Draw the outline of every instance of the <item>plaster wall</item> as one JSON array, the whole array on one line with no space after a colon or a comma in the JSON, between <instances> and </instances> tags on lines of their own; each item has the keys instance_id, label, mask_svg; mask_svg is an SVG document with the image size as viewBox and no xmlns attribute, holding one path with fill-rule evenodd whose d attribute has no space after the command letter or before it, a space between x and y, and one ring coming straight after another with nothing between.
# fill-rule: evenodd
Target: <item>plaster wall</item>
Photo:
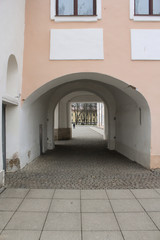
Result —
<instances>
[{"instance_id":1,"label":"plaster wall","mask_svg":"<svg viewBox=\"0 0 160 240\"><path fill-rule=\"evenodd\" d=\"M160 101L159 88L159 61L133 61L131 58L131 38L130 33L131 29L160 29L160 21L135 21L130 18L130 1L126 0L117 2L113 4L113 1L102 1L102 17L100 20L92 22L57 22L50 19L50 1L30 0L26 0L26 17L25 40L24 60L23 83L23 90L22 94L25 99L40 87L54 79L55 83L60 78L69 74L84 73L82 72L91 73L100 73L120 80L135 87L146 99L149 105L152 118L151 119L151 146L152 144L151 155L160 160L160 149L159 145L160 139L159 131L160 113L160 109L156 103ZM103 29L104 34L103 38L104 48L104 60L97 60L55 61L50 61L49 57L50 47L50 29L89 29L91 28L95 29L99 28ZM133 5L131 9L133 10Z\"/></svg>"},{"instance_id":2,"label":"plaster wall","mask_svg":"<svg viewBox=\"0 0 160 240\"><path fill-rule=\"evenodd\" d=\"M160 60L160 43L159 45L160 39L160 29L132 29L131 32L131 46L132 60Z\"/></svg>"},{"instance_id":3,"label":"plaster wall","mask_svg":"<svg viewBox=\"0 0 160 240\"><path fill-rule=\"evenodd\" d=\"M130 104L128 105L122 105L124 106L118 108L117 113L117 123L116 130L117 128L116 137L116 150L124 155L130 159L139 163L144 166L148 168L150 168L150 163L148 160L150 155L150 151L148 151L149 147L149 142L147 141L149 137L149 133L147 123L148 117L147 110L143 109L141 111L141 118L140 115L140 110L136 104Z\"/></svg>"},{"instance_id":4,"label":"plaster wall","mask_svg":"<svg viewBox=\"0 0 160 240\"><path fill-rule=\"evenodd\" d=\"M0 75L0 130L0 175L1 173L3 168L2 159L2 130L1 128L2 124L1 120L2 118L1 113L2 115L2 98L5 99L5 103L9 102L8 101L6 97L7 91L6 92L7 82L7 74L8 60L10 55L14 55L17 61L18 69L18 73L17 86L18 90L17 94L21 93L22 75L23 60L24 38L24 32L25 10L25 0L16 0L12 1L8 0L1 0L0 3L0 27L1 31L0 38L0 70L1 68ZM16 149L14 149L13 154L19 150L17 143L18 140L16 140ZM14 123L15 118L13 116L13 125ZM11 102L14 102L12 99ZM13 138L13 135L10 137ZM17 102L16 98L15 102ZM19 110L16 111L19 112ZM1 176L0 179L2 179ZM15 87L14 85L13 88Z\"/></svg>"},{"instance_id":5,"label":"plaster wall","mask_svg":"<svg viewBox=\"0 0 160 240\"><path fill-rule=\"evenodd\" d=\"M27 163L31 161L40 155L40 143L39 138L40 140L39 126L42 125L43 131L42 140L43 144L43 148L42 150L44 153L47 149L47 110L48 100L49 96L44 95L39 99L31 105L29 107L24 104L22 108L21 115L20 136L20 147L21 151L20 152L21 168L25 166L26 164Z\"/></svg>"},{"instance_id":6,"label":"plaster wall","mask_svg":"<svg viewBox=\"0 0 160 240\"><path fill-rule=\"evenodd\" d=\"M54 128L57 129L59 128L59 105L58 103L55 109L53 115L54 113Z\"/></svg>"},{"instance_id":7,"label":"plaster wall","mask_svg":"<svg viewBox=\"0 0 160 240\"><path fill-rule=\"evenodd\" d=\"M99 59L104 59L103 48L103 29L52 29L50 35L51 33L50 48L50 60L74 60Z\"/></svg>"},{"instance_id":8,"label":"plaster wall","mask_svg":"<svg viewBox=\"0 0 160 240\"><path fill-rule=\"evenodd\" d=\"M151 152L150 145L150 114L148 106L141 103L135 101L126 95L121 92L117 92L117 89L112 89L112 93L115 97L116 101L116 120L115 118L116 126L116 135L115 133L116 141L116 150L131 160L135 161L144 166L150 169L150 150Z\"/></svg>"}]
</instances>

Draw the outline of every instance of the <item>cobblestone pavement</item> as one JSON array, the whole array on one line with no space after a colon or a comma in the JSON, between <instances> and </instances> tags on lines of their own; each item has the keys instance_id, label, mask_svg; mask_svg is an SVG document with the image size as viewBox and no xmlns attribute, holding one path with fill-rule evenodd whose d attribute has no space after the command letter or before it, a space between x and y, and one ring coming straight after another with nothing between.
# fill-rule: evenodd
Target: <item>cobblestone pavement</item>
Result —
<instances>
[{"instance_id":1,"label":"cobblestone pavement","mask_svg":"<svg viewBox=\"0 0 160 240\"><path fill-rule=\"evenodd\" d=\"M13 173L6 173L6 187L15 188L38 188L71 189L112 189L155 188L160 188L160 171L158 170L150 171L138 164L129 160L123 156L113 151L109 151L106 147L106 143L102 138L102 136L90 128L84 127L77 127L73 132L73 139L68 141L60 141L56 143L56 147L54 151L50 151L43 155L24 167L23 169Z\"/></svg>"}]
</instances>

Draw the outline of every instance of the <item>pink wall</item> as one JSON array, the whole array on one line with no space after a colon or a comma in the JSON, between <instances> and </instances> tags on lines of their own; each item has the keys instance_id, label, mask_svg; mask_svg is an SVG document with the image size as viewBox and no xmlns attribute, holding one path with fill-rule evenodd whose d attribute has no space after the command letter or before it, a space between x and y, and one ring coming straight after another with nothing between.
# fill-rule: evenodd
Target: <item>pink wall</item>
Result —
<instances>
[{"instance_id":1,"label":"pink wall","mask_svg":"<svg viewBox=\"0 0 160 240\"><path fill-rule=\"evenodd\" d=\"M67 74L81 72L96 72L112 76L136 87L141 92L148 102L151 111L152 125L152 150L152 158L156 159L155 162L159 161L160 151L160 135L158 130L160 121L160 109L159 105L160 99L160 90L159 92L160 82L159 80L160 76L160 65L159 61L131 61L130 29L156 29L160 28L160 22L135 22L129 19L129 0L118 1L114 4L112 0L102 0L102 19L96 22L82 23L78 22L68 23L57 23L50 19L50 0L26 0L26 23L25 34L24 57L23 82L22 99L25 99L38 88L48 82L56 78ZM82 28L104 28L104 60L67 61L49 61L50 41L50 29Z\"/></svg>"}]
</instances>

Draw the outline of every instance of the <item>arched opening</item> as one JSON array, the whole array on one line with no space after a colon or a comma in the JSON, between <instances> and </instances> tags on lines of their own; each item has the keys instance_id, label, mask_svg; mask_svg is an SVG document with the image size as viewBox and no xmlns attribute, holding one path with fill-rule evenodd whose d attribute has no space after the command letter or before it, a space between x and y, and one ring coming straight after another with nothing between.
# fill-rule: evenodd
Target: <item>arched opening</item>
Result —
<instances>
[{"instance_id":1,"label":"arched opening","mask_svg":"<svg viewBox=\"0 0 160 240\"><path fill-rule=\"evenodd\" d=\"M18 67L16 59L14 55L11 55L9 58L8 63L7 74L6 91L7 95L12 96L10 97L16 98L18 97L19 83L18 76L19 78L18 73Z\"/></svg>"},{"instance_id":2,"label":"arched opening","mask_svg":"<svg viewBox=\"0 0 160 240\"><path fill-rule=\"evenodd\" d=\"M76 92L85 91L92 93L101 99L107 107L108 111L104 114L108 115L108 127L107 131L108 139L108 149L117 151L131 160L135 161L148 168L150 168L150 131L151 133L150 112L149 107L144 97L132 86L130 86L119 80L106 75L95 73L79 73L75 74L67 75L57 79L56 79L43 86L30 96L23 104L23 118L25 124L28 114L30 114L30 118L25 127L25 133L27 144L25 144L26 148L22 155L27 156L30 151L30 161L40 154L39 147L39 124L43 124L44 134L45 133L43 151L54 149L54 111L58 103L67 96ZM23 166L26 162L25 157L22 157Z\"/></svg>"},{"instance_id":3,"label":"arched opening","mask_svg":"<svg viewBox=\"0 0 160 240\"><path fill-rule=\"evenodd\" d=\"M102 101L99 97L92 93L85 91L77 91L69 94L62 98L57 105L54 111L54 139L57 140L64 140L71 139L75 131L73 131L73 123L78 126L82 126L86 125L91 127L92 125L97 126L97 104L102 102ZM103 130L105 129L99 129L99 131L103 136L104 138L104 134ZM96 130L97 129L92 127L92 128Z\"/></svg>"},{"instance_id":4,"label":"arched opening","mask_svg":"<svg viewBox=\"0 0 160 240\"><path fill-rule=\"evenodd\" d=\"M11 55L8 60L7 72L6 85L6 90L3 99L2 125L3 133L3 169L6 171L14 171L20 168L19 151L19 125L20 121L19 116L19 112L20 110L18 104L19 104L18 99L19 101L19 78L18 67L16 59L14 55Z\"/></svg>"}]
</instances>

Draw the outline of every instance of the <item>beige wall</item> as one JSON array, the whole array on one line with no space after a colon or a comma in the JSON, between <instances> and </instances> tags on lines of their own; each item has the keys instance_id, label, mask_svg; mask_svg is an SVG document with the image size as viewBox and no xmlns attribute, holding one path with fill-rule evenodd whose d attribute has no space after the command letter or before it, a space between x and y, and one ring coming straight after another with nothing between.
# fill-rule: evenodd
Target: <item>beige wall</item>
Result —
<instances>
[{"instance_id":1,"label":"beige wall","mask_svg":"<svg viewBox=\"0 0 160 240\"><path fill-rule=\"evenodd\" d=\"M158 105L160 101L159 84L159 80L160 76L159 71L159 61L131 61L130 29L156 29L160 28L160 22L136 22L129 19L129 0L117 1L114 5L112 0L102 0L102 19L96 22L86 23L77 22L67 23L57 23L51 20L50 19L50 0L26 0L26 22L25 37L24 58L23 81L22 99L26 99L33 92L46 83L52 80L67 74L82 72L95 72L109 75L136 87L141 94L145 97L150 107L151 113L151 125L152 129L151 138L152 149L151 147L152 158L156 159L156 163L160 155L160 148L159 144L160 140L159 130L160 116L160 109ZM104 60L67 61L49 61L50 43L50 29L76 29L78 28L103 28L104 32Z\"/></svg>"}]
</instances>

